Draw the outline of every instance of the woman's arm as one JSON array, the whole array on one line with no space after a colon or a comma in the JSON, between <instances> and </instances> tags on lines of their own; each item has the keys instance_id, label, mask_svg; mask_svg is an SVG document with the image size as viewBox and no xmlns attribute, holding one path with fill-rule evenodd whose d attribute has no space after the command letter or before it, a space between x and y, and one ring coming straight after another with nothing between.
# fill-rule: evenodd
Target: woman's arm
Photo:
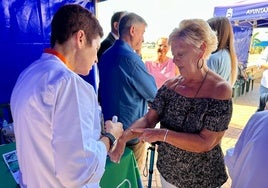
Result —
<instances>
[{"instance_id":1,"label":"woman's arm","mask_svg":"<svg viewBox=\"0 0 268 188\"><path fill-rule=\"evenodd\" d=\"M207 129L203 129L199 134L181 133L179 132L169 131L167 136L166 137L166 142L179 148L185 150L192 152L200 153L209 151L219 144L225 132L225 131L218 132L210 131Z\"/></svg>"},{"instance_id":2,"label":"woman's arm","mask_svg":"<svg viewBox=\"0 0 268 188\"><path fill-rule=\"evenodd\" d=\"M131 140L140 136L142 134L138 132L133 132L132 129L135 129L154 128L155 126L158 122L158 115L156 111L152 109L150 109L147 114L143 117L137 120L127 129L126 129L122 135L118 140L117 144L114 150L108 154L110 155L111 161L118 162L119 162L122 155L123 155L124 151L127 141Z\"/></svg>"},{"instance_id":3,"label":"woman's arm","mask_svg":"<svg viewBox=\"0 0 268 188\"><path fill-rule=\"evenodd\" d=\"M140 139L142 140L150 143L160 141L168 143L178 148L192 152L200 153L209 151L214 148L217 144L219 144L223 136L225 131L216 132L212 131L210 131L207 129L203 129L199 134L189 133L177 132L166 129L133 129L132 132L135 133L141 134Z\"/></svg>"}]
</instances>

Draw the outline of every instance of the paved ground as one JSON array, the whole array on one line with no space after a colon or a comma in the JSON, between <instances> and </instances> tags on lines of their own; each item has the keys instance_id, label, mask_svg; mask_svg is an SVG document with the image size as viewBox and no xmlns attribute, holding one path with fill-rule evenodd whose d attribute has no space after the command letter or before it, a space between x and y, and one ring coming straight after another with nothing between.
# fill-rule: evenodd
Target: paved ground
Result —
<instances>
[{"instance_id":1,"label":"paved ground","mask_svg":"<svg viewBox=\"0 0 268 188\"><path fill-rule=\"evenodd\" d=\"M225 155L227 149L233 147L237 141L238 137L239 137L242 130L246 124L251 115L256 111L259 101L259 88L260 80L258 79L259 80L255 80L253 86L254 86L252 91L250 85L250 89L247 93L245 90L244 94L240 95L240 96L233 100L234 104L233 109L233 115L230 123L229 128L226 132L224 137L222 141L222 148ZM161 188L161 184L160 180L159 173L157 170L155 164L154 167L151 184L151 188ZM143 182L144 187L147 188L148 186L148 176L146 177L142 174L145 172L150 173L146 170L142 172L141 171L141 175ZM229 178L227 182L221 187L223 188L230 188L231 183L231 179ZM149 151L148 162L148 166L150 162L150 153ZM157 158L157 154L156 153L155 158L156 159Z\"/></svg>"}]
</instances>

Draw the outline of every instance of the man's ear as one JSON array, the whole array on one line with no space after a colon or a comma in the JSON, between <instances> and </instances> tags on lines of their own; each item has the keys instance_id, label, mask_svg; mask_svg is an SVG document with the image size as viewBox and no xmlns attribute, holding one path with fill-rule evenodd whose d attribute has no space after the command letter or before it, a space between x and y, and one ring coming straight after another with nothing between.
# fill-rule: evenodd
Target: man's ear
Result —
<instances>
[{"instance_id":1,"label":"man's ear","mask_svg":"<svg viewBox=\"0 0 268 188\"><path fill-rule=\"evenodd\" d=\"M81 46L86 44L87 42L85 34L83 30L79 30L76 34L76 39L78 46Z\"/></svg>"},{"instance_id":2,"label":"man's ear","mask_svg":"<svg viewBox=\"0 0 268 188\"><path fill-rule=\"evenodd\" d=\"M132 25L130 28L129 33L130 31L130 36L134 36L135 32L135 26Z\"/></svg>"},{"instance_id":3,"label":"man's ear","mask_svg":"<svg viewBox=\"0 0 268 188\"><path fill-rule=\"evenodd\" d=\"M119 22L115 22L114 21L113 26L116 30L118 30L119 24Z\"/></svg>"}]
</instances>

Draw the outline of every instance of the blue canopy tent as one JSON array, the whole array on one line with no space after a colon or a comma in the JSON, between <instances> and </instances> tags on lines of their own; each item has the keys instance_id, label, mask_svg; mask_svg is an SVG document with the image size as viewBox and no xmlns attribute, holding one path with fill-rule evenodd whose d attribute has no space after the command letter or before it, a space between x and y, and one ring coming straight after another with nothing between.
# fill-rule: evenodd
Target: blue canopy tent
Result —
<instances>
[{"instance_id":1,"label":"blue canopy tent","mask_svg":"<svg viewBox=\"0 0 268 188\"><path fill-rule=\"evenodd\" d=\"M214 17L225 16L223 17L228 17L233 24L233 25L242 26L259 27L263 27L268 26L268 1L262 0L242 0L238 1L229 1L232 2L231 4L225 1L224 0L224 5L219 5L214 8Z\"/></svg>"},{"instance_id":2,"label":"blue canopy tent","mask_svg":"<svg viewBox=\"0 0 268 188\"><path fill-rule=\"evenodd\" d=\"M231 22L232 23L235 37L235 45L239 62L243 64L246 68L247 66L248 54L250 45L253 28L260 27L268 27L268 1L260 0L245 0L235 1L225 1L218 5L214 9L214 17L228 17Z\"/></svg>"},{"instance_id":3,"label":"blue canopy tent","mask_svg":"<svg viewBox=\"0 0 268 188\"><path fill-rule=\"evenodd\" d=\"M0 103L9 103L12 90L18 77L22 70L35 60L39 58L44 48L50 47L50 23L55 12L61 5L69 3L79 4L94 13L96 9L96 0L36 0L1 0L0 7L0 57L1 61L0 78L0 85L1 89L0 98ZM87 81L90 83L96 88L95 69L92 70L89 76L83 77Z\"/></svg>"}]
</instances>

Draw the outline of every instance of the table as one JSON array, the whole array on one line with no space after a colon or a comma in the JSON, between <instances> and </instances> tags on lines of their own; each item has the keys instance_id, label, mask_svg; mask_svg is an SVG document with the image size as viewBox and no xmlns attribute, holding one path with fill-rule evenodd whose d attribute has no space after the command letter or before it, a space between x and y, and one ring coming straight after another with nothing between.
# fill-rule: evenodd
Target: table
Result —
<instances>
[{"instance_id":1,"label":"table","mask_svg":"<svg viewBox=\"0 0 268 188\"><path fill-rule=\"evenodd\" d=\"M100 184L101 188L142 188L142 185L139 171L132 151L128 148L126 148L124 153L119 164L114 163L110 161L109 157L107 157L106 163L106 167L105 172L101 180ZM12 144L0 145L0 187L3 188L19 188L20 186L16 184L16 183L12 176L3 159L2 154L11 151L15 149L16 147L15 143L10 143Z\"/></svg>"}]
</instances>

